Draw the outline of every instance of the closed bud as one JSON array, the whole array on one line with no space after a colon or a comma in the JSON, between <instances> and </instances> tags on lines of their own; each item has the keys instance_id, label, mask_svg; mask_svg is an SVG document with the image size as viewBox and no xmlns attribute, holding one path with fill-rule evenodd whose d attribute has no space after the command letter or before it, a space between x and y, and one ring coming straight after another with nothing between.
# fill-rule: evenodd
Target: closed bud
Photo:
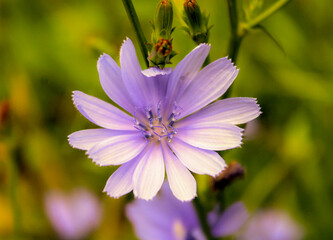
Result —
<instances>
[{"instance_id":1,"label":"closed bud","mask_svg":"<svg viewBox=\"0 0 333 240\"><path fill-rule=\"evenodd\" d=\"M169 39L172 31L173 17L173 9L171 1L167 0L163 0L158 3L158 4L155 15L155 22L154 20L155 28L155 35L156 39L162 38Z\"/></svg>"},{"instance_id":2,"label":"closed bud","mask_svg":"<svg viewBox=\"0 0 333 240\"><path fill-rule=\"evenodd\" d=\"M166 66L164 65L171 63L170 59L178 53L172 50L172 39L171 35L174 29L172 25L173 25L173 9L172 4L170 0L161 0L157 6L153 27L153 31L151 39L151 43L148 44L149 55L148 58L149 63L149 67L154 67L158 66L162 69Z\"/></svg>"},{"instance_id":3,"label":"closed bud","mask_svg":"<svg viewBox=\"0 0 333 240\"><path fill-rule=\"evenodd\" d=\"M216 190L222 190L226 187L230 185L236 180L244 177L245 173L245 169L244 168L240 163L236 162L231 162L224 171L222 171L220 175L219 175L214 179L213 180L213 188Z\"/></svg>"},{"instance_id":4,"label":"closed bud","mask_svg":"<svg viewBox=\"0 0 333 240\"><path fill-rule=\"evenodd\" d=\"M186 0L184 3L184 14L183 18L187 26L186 30L189 34L193 40L195 42L198 44L202 43L206 43L208 42L209 34L208 22L208 18L205 14L201 12L199 5L198 5L196 0Z\"/></svg>"}]
</instances>

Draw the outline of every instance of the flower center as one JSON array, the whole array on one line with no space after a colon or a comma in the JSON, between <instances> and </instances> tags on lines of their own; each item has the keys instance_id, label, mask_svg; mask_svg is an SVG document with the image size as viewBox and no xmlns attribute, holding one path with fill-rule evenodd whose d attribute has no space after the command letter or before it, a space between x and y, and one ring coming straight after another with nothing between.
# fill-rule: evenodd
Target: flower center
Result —
<instances>
[{"instance_id":1,"label":"flower center","mask_svg":"<svg viewBox=\"0 0 333 240\"><path fill-rule=\"evenodd\" d=\"M164 119L161 113L161 100L157 106L155 112L151 106L145 107L144 109L138 108L144 114L143 121L139 121L135 113L134 116L134 128L140 131L145 138L149 141L156 140L160 141L161 139L166 138L169 143L173 136L177 133L177 129L172 126L178 118L181 113L181 108L174 103L173 109L171 113L168 118Z\"/></svg>"}]
</instances>

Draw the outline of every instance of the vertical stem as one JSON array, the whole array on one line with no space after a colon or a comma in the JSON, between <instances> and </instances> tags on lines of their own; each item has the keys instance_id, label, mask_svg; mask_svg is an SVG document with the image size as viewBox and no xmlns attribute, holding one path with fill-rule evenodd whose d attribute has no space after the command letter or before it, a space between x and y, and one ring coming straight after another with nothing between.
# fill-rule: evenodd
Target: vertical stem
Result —
<instances>
[{"instance_id":1,"label":"vertical stem","mask_svg":"<svg viewBox=\"0 0 333 240\"><path fill-rule=\"evenodd\" d=\"M147 41L142 30L141 26L139 21L135 10L131 0L122 0L124 7L129 18L131 22L137 36L138 40L142 55L143 55L147 68L149 67L148 58L148 51L146 45Z\"/></svg>"},{"instance_id":2,"label":"vertical stem","mask_svg":"<svg viewBox=\"0 0 333 240\"><path fill-rule=\"evenodd\" d=\"M206 212L204 208L204 207L200 201L198 197L196 197L192 202L196 210L197 214L199 218L200 224L203 231L203 232L207 238L207 240L214 240L214 237L212 236L210 226L208 225Z\"/></svg>"},{"instance_id":3,"label":"vertical stem","mask_svg":"<svg viewBox=\"0 0 333 240\"><path fill-rule=\"evenodd\" d=\"M18 172L17 165L15 159L10 159L10 169L11 175L9 195L10 195L11 206L13 214L14 222L14 226L13 239L19 239L20 237L21 227L21 223L19 205L17 197L18 176Z\"/></svg>"},{"instance_id":4,"label":"vertical stem","mask_svg":"<svg viewBox=\"0 0 333 240\"><path fill-rule=\"evenodd\" d=\"M231 33L229 42L228 53L229 57L232 61L235 65L237 63L236 62L240 46L243 38L243 34L239 34L240 31L238 14L237 9L237 0L227 0L229 14L230 24L230 29ZM231 85L223 97L226 98L231 94L232 86L233 85Z\"/></svg>"},{"instance_id":5,"label":"vertical stem","mask_svg":"<svg viewBox=\"0 0 333 240\"><path fill-rule=\"evenodd\" d=\"M238 26L238 20L237 5L237 1L235 0L227 0L228 6L229 16L230 20L231 32L232 37L235 36L237 36Z\"/></svg>"},{"instance_id":6,"label":"vertical stem","mask_svg":"<svg viewBox=\"0 0 333 240\"><path fill-rule=\"evenodd\" d=\"M229 44L228 54L230 59L231 59L234 64L236 64L238 54L242 39L242 37L236 36L232 37L231 38Z\"/></svg>"},{"instance_id":7,"label":"vertical stem","mask_svg":"<svg viewBox=\"0 0 333 240\"><path fill-rule=\"evenodd\" d=\"M237 0L227 0L228 6L229 15L230 23L230 28L231 34L229 42L229 47L228 51L229 57L235 63L237 62L236 61L240 46L243 36L239 34L240 29L239 25L239 21L237 9Z\"/></svg>"}]
</instances>

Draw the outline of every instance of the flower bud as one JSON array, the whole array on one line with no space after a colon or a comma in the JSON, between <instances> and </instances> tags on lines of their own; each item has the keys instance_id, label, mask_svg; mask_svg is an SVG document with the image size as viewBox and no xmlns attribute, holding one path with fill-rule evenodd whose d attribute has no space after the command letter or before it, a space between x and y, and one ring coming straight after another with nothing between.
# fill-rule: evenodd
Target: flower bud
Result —
<instances>
[{"instance_id":1,"label":"flower bud","mask_svg":"<svg viewBox=\"0 0 333 240\"><path fill-rule=\"evenodd\" d=\"M173 9L172 4L170 0L161 0L157 6L153 27L153 31L151 41L148 45L149 53L148 59L150 68L151 67L157 66L164 69L165 65L171 63L170 60L172 57L176 55L176 52L172 50L172 40L171 35L174 29L172 25L173 25Z\"/></svg>"},{"instance_id":2,"label":"flower bud","mask_svg":"<svg viewBox=\"0 0 333 240\"><path fill-rule=\"evenodd\" d=\"M236 162L231 162L224 171L222 171L220 175L219 175L214 179L213 180L213 188L216 190L222 190L226 187L230 185L236 180L244 177L245 173L245 169L244 168L240 163Z\"/></svg>"},{"instance_id":3,"label":"flower bud","mask_svg":"<svg viewBox=\"0 0 333 240\"><path fill-rule=\"evenodd\" d=\"M186 30L189 34L193 40L195 42L198 44L202 43L206 43L208 42L209 34L208 21L208 17L203 13L201 11L198 4L197 4L196 0L186 0L184 3L184 14L183 18L187 26Z\"/></svg>"},{"instance_id":4,"label":"flower bud","mask_svg":"<svg viewBox=\"0 0 333 240\"><path fill-rule=\"evenodd\" d=\"M169 39L172 31L173 17L173 10L171 1L167 0L163 0L158 3L158 4L155 15L155 22L154 20L155 26L155 34L156 40L160 38L161 37L167 39Z\"/></svg>"}]
</instances>

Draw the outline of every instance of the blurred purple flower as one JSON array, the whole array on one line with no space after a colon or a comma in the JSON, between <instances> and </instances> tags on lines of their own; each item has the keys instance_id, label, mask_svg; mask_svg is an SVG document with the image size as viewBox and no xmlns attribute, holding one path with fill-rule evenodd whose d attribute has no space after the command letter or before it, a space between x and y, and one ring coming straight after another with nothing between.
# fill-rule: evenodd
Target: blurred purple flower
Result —
<instances>
[{"instance_id":1,"label":"blurred purple flower","mask_svg":"<svg viewBox=\"0 0 333 240\"><path fill-rule=\"evenodd\" d=\"M149 202L141 200L136 200L127 206L126 211L127 216L130 220L139 239L146 240L154 240L158 239L163 240L187 240L191 239L196 240L204 240L206 239L200 227L199 221L195 210L193 206L190 202L182 202L175 198L171 192L169 187L166 183L162 189L160 195ZM228 236L234 234L243 225L247 218L247 212L244 205L238 202L228 208L224 213L220 214L215 211L209 214L208 220L211 227L213 236L217 237Z\"/></svg>"},{"instance_id":2,"label":"blurred purple flower","mask_svg":"<svg viewBox=\"0 0 333 240\"><path fill-rule=\"evenodd\" d=\"M243 226L248 218L248 214L247 210L245 206L242 202L236 202L228 208L222 213L218 211L218 208L216 209L208 215L208 220L212 230L212 235L216 237L221 237L233 235Z\"/></svg>"},{"instance_id":3,"label":"blurred purple flower","mask_svg":"<svg viewBox=\"0 0 333 240\"><path fill-rule=\"evenodd\" d=\"M45 208L46 214L57 234L63 239L81 239L88 236L91 232L99 226L101 219L101 211L102 213L101 205L97 198L90 192L84 189L77 189L69 195L56 191L48 192L45 196Z\"/></svg>"},{"instance_id":4,"label":"blurred purple flower","mask_svg":"<svg viewBox=\"0 0 333 240\"><path fill-rule=\"evenodd\" d=\"M276 210L268 210L264 211L260 211L253 216L249 221L241 235L239 236L238 240L300 240L303 236L303 232L299 225L293 221L287 213Z\"/></svg>"},{"instance_id":5,"label":"blurred purple flower","mask_svg":"<svg viewBox=\"0 0 333 240\"><path fill-rule=\"evenodd\" d=\"M127 39L123 44L120 51L120 68L110 56L105 54L100 57L97 64L101 85L108 96L129 114L110 104L78 91L73 91L73 101L78 110L89 120L102 128L78 131L69 136L69 143L75 148L86 150L88 155L96 163L101 166L114 165L122 165L109 179L104 190L109 196L117 198L133 190L136 197L148 200L153 198L161 187L164 180L166 171L172 192L179 200L186 201L193 199L196 195L196 182L190 171L200 174L215 176L221 172L226 166L225 162L215 150L219 151L239 147L242 139L242 129L234 125L247 122L255 118L260 114L256 99L250 98L233 98L217 101L211 104L226 91L238 74L236 67L226 58L218 59L201 70L200 69L210 50L210 45L201 44L185 57L174 69L170 68L161 69L157 68L141 69L131 40Z\"/></svg>"}]
</instances>

